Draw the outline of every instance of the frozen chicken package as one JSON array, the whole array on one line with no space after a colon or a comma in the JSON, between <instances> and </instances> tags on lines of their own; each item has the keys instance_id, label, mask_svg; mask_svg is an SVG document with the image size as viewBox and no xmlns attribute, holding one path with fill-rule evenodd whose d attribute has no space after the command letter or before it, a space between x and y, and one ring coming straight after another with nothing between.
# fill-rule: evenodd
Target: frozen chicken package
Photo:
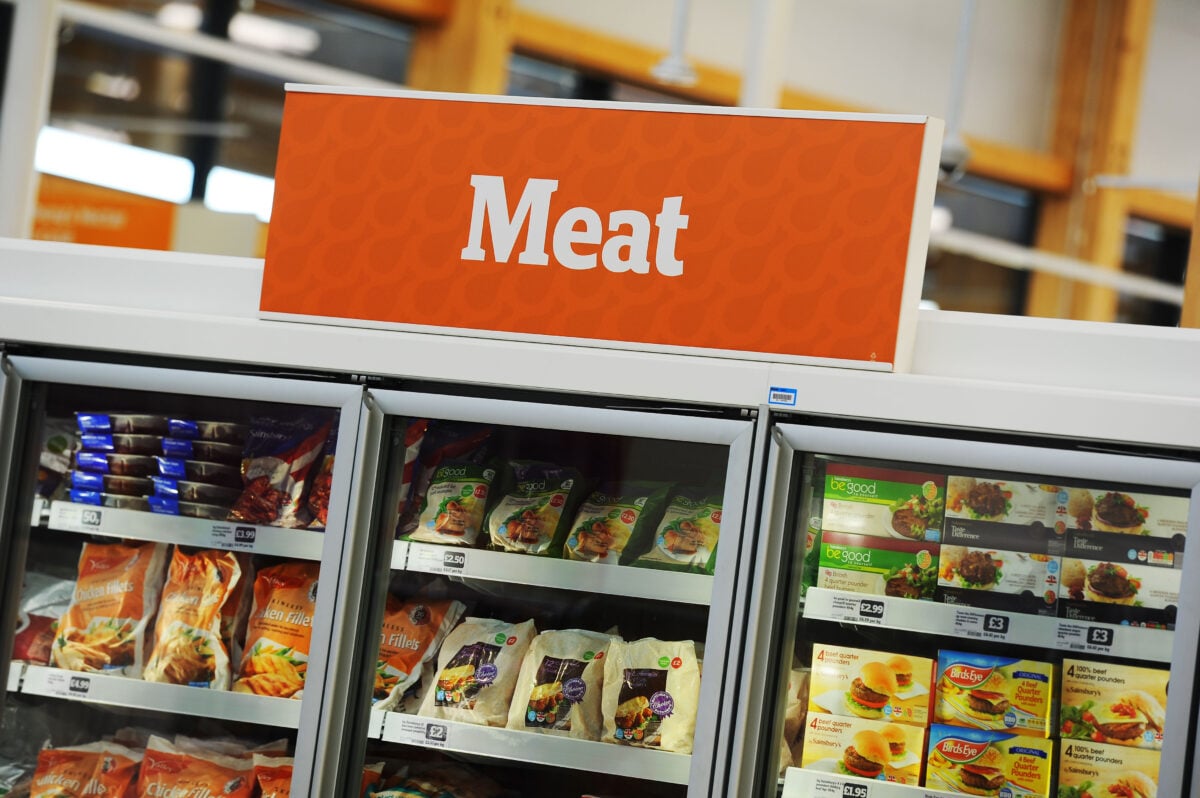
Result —
<instances>
[{"instance_id":1,"label":"frozen chicken package","mask_svg":"<svg viewBox=\"0 0 1200 798\"><path fill-rule=\"evenodd\" d=\"M603 733L601 702L606 653L613 638L605 634L581 630L553 630L541 633L533 641L522 665L508 716L508 728L598 741Z\"/></svg>"},{"instance_id":2,"label":"frozen chicken package","mask_svg":"<svg viewBox=\"0 0 1200 798\"><path fill-rule=\"evenodd\" d=\"M244 488L229 514L229 520L261 525L272 525L293 528L306 526L311 520L306 501L309 486L322 464L321 456L331 427L337 422L336 411L304 409L275 415L263 415L252 418L241 461Z\"/></svg>"},{"instance_id":3,"label":"frozen chicken package","mask_svg":"<svg viewBox=\"0 0 1200 798\"><path fill-rule=\"evenodd\" d=\"M209 550L188 554L177 546L173 552L159 606L152 648L143 676L146 681L182 684L220 690L228 689L230 681L230 655L222 638L222 610L230 600L241 577L237 556L232 552Z\"/></svg>"},{"instance_id":4,"label":"frozen chicken package","mask_svg":"<svg viewBox=\"0 0 1200 798\"><path fill-rule=\"evenodd\" d=\"M107 674L140 678L145 665L147 631L157 606L167 552L166 544L99 544L90 542L83 545L78 566L78 577L70 606L61 619L53 648L54 666L70 670L102 672Z\"/></svg>"},{"instance_id":5,"label":"frozen chicken package","mask_svg":"<svg viewBox=\"0 0 1200 798\"><path fill-rule=\"evenodd\" d=\"M254 794L253 759L226 756L216 753L182 749L164 738L153 735L147 744L137 783L137 796L221 796L225 798L250 798Z\"/></svg>"},{"instance_id":6,"label":"frozen chicken package","mask_svg":"<svg viewBox=\"0 0 1200 798\"><path fill-rule=\"evenodd\" d=\"M119 744L107 742L96 742L82 745L42 750L38 755L36 768L30 787L29 798L71 798L87 796L120 796L131 794L142 755Z\"/></svg>"},{"instance_id":7,"label":"frozen chicken package","mask_svg":"<svg viewBox=\"0 0 1200 798\"><path fill-rule=\"evenodd\" d=\"M645 482L605 483L590 494L579 508L564 548L564 555L567 559L614 565L628 562L637 553L644 551L663 512L669 485L665 483Z\"/></svg>"},{"instance_id":8,"label":"frozen chicken package","mask_svg":"<svg viewBox=\"0 0 1200 798\"><path fill-rule=\"evenodd\" d=\"M716 549L720 531L723 497L719 492L709 493L699 489L680 489L673 493L655 533L653 543L648 551L642 554L632 564L637 566L713 574L715 570Z\"/></svg>"},{"instance_id":9,"label":"frozen chicken package","mask_svg":"<svg viewBox=\"0 0 1200 798\"><path fill-rule=\"evenodd\" d=\"M646 638L631 642L613 641L606 657L602 702L604 725L604 741L685 753L691 753L699 700L701 674L693 641L668 641Z\"/></svg>"},{"instance_id":10,"label":"frozen chicken package","mask_svg":"<svg viewBox=\"0 0 1200 798\"><path fill-rule=\"evenodd\" d=\"M502 472L497 499L487 515L486 525L492 548L523 553L561 556L562 546L573 519L573 515L585 489L581 475L577 470L548 463L532 461L509 461Z\"/></svg>"},{"instance_id":11,"label":"frozen chicken package","mask_svg":"<svg viewBox=\"0 0 1200 798\"><path fill-rule=\"evenodd\" d=\"M449 631L455 627L465 611L465 605L455 600L426 600L419 596L406 601L390 594L387 598L381 629L373 698L377 710L395 710L408 690L421 681L423 666L435 657Z\"/></svg>"},{"instance_id":12,"label":"frozen chicken package","mask_svg":"<svg viewBox=\"0 0 1200 798\"><path fill-rule=\"evenodd\" d=\"M420 710L420 715L488 726L504 726L508 718L508 713L522 662L537 631L533 620L512 624L497 619L467 618L446 637L438 657L436 683L426 696Z\"/></svg>"},{"instance_id":13,"label":"frozen chicken package","mask_svg":"<svg viewBox=\"0 0 1200 798\"><path fill-rule=\"evenodd\" d=\"M247 626L247 633L234 691L277 697L299 697L304 687L318 584L319 564L314 562L288 562L259 570L255 579L252 611Z\"/></svg>"}]
</instances>

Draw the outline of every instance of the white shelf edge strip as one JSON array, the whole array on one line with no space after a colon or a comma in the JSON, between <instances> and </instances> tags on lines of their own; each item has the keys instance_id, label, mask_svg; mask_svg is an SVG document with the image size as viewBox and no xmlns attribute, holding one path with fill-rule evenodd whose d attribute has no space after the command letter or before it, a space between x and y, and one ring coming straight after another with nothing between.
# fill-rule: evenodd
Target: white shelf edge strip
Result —
<instances>
[{"instance_id":1,"label":"white shelf edge strip","mask_svg":"<svg viewBox=\"0 0 1200 798\"><path fill-rule=\"evenodd\" d=\"M311 560L320 560L324 541L323 533L309 530L259 526L132 510L56 501L51 504L49 528L54 530L202 547L290 557Z\"/></svg>"},{"instance_id":2,"label":"white shelf edge strip","mask_svg":"<svg viewBox=\"0 0 1200 798\"><path fill-rule=\"evenodd\" d=\"M666 783L687 784L691 765L690 755L564 737L460 723L389 712L383 726L383 740L390 742L446 750L594 772L600 772Z\"/></svg>"},{"instance_id":3,"label":"white shelf edge strip","mask_svg":"<svg viewBox=\"0 0 1200 798\"><path fill-rule=\"evenodd\" d=\"M711 603L713 576L628 566L603 565L513 553L412 542L398 541L393 551L392 569L415 571L598 593L618 593L629 596L703 605Z\"/></svg>"},{"instance_id":4,"label":"white shelf edge strip","mask_svg":"<svg viewBox=\"0 0 1200 798\"><path fill-rule=\"evenodd\" d=\"M7 682L7 692L17 692L22 680L25 664L20 662L10 661Z\"/></svg>"},{"instance_id":5,"label":"white shelf edge strip","mask_svg":"<svg viewBox=\"0 0 1200 798\"><path fill-rule=\"evenodd\" d=\"M153 683L135 679L91 673L83 673L42 666L27 666L20 692L27 694L226 720L289 728L299 728L301 700L275 698L177 685Z\"/></svg>"},{"instance_id":6,"label":"white shelf edge strip","mask_svg":"<svg viewBox=\"0 0 1200 798\"><path fill-rule=\"evenodd\" d=\"M1113 656L1158 663L1170 663L1172 634L1168 631L1007 612L933 602L845 592L820 588L810 588L806 595L803 613L805 618L911 630L999 644L1017 644L1056 650L1069 654Z\"/></svg>"},{"instance_id":7,"label":"white shelf edge strip","mask_svg":"<svg viewBox=\"0 0 1200 798\"><path fill-rule=\"evenodd\" d=\"M780 798L958 798L955 794L916 786L903 785L884 781L869 780L796 768L788 768L785 775L783 791Z\"/></svg>"}]
</instances>

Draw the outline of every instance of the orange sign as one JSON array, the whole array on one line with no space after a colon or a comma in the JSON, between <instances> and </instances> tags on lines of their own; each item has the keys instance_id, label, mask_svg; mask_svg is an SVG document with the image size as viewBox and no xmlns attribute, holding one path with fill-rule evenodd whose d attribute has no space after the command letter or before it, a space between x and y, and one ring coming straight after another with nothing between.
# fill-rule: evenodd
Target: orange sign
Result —
<instances>
[{"instance_id":1,"label":"orange sign","mask_svg":"<svg viewBox=\"0 0 1200 798\"><path fill-rule=\"evenodd\" d=\"M171 248L177 206L170 202L145 197L42 173L40 178L34 227L32 237L36 239L100 245L166 250Z\"/></svg>"},{"instance_id":2,"label":"orange sign","mask_svg":"<svg viewBox=\"0 0 1200 798\"><path fill-rule=\"evenodd\" d=\"M313 317L376 326L801 361L894 364L906 360L904 327L915 323L941 125L924 117L858 117L664 106L596 105L422 93L364 94L314 89L290 92L286 101L260 307L266 317Z\"/></svg>"}]
</instances>

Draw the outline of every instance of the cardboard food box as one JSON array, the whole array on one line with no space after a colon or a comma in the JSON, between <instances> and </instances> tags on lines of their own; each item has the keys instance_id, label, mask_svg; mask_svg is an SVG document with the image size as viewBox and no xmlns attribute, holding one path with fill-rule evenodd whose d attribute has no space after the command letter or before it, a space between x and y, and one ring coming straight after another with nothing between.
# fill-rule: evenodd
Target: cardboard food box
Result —
<instances>
[{"instance_id":1,"label":"cardboard food box","mask_svg":"<svg viewBox=\"0 0 1200 798\"><path fill-rule=\"evenodd\" d=\"M932 695L931 691L934 663L932 659L887 652L820 644L814 644L808 702L810 712L847 716L924 726L929 724Z\"/></svg>"},{"instance_id":2,"label":"cardboard food box","mask_svg":"<svg viewBox=\"0 0 1200 798\"><path fill-rule=\"evenodd\" d=\"M1112 796L1132 796L1136 798L1152 798L1156 795L1161 755L1160 751L1102 744L1083 740L1063 740L1058 773L1059 795L1065 798L1080 798L1084 795L1105 798Z\"/></svg>"},{"instance_id":3,"label":"cardboard food box","mask_svg":"<svg viewBox=\"0 0 1200 798\"><path fill-rule=\"evenodd\" d=\"M1065 546L1060 588L1060 615L1074 620L1120 624L1173 630L1178 607L1189 502L1187 498L1076 487L1064 489L1059 498L1060 523L1065 529Z\"/></svg>"},{"instance_id":4,"label":"cardboard food box","mask_svg":"<svg viewBox=\"0 0 1200 798\"><path fill-rule=\"evenodd\" d=\"M1058 725L1059 733L1064 740L1085 740L1122 746L1162 749L1169 670L1066 658L1063 662L1061 701Z\"/></svg>"},{"instance_id":5,"label":"cardboard food box","mask_svg":"<svg viewBox=\"0 0 1200 798\"><path fill-rule=\"evenodd\" d=\"M1003 795L1007 798L1048 798L1054 766L1055 740L1030 737L1006 732L933 724L929 731L924 787L954 793L994 796Z\"/></svg>"},{"instance_id":6,"label":"cardboard food box","mask_svg":"<svg viewBox=\"0 0 1200 798\"><path fill-rule=\"evenodd\" d=\"M939 538L944 514L946 481L943 475L834 462L826 463L824 498L822 509L822 529L896 539L937 542Z\"/></svg>"},{"instance_id":7,"label":"cardboard food box","mask_svg":"<svg viewBox=\"0 0 1200 798\"><path fill-rule=\"evenodd\" d=\"M820 535L817 587L902 598L933 600L936 588L939 544L825 530Z\"/></svg>"},{"instance_id":8,"label":"cardboard food box","mask_svg":"<svg viewBox=\"0 0 1200 798\"><path fill-rule=\"evenodd\" d=\"M919 784L926 730L922 727L841 716L810 714L805 729L800 764L804 768L819 771L915 786Z\"/></svg>"},{"instance_id":9,"label":"cardboard food box","mask_svg":"<svg viewBox=\"0 0 1200 798\"><path fill-rule=\"evenodd\" d=\"M1053 528L1055 524L1058 499L1061 489L1055 485L1011 480L997 480L980 476L949 475L947 482L946 517L986 523L1002 523Z\"/></svg>"},{"instance_id":10,"label":"cardboard food box","mask_svg":"<svg viewBox=\"0 0 1200 798\"><path fill-rule=\"evenodd\" d=\"M945 650L938 653L934 716L937 723L987 730L1002 731L1030 736L1049 737L1054 731L1054 701L1055 665L1051 663Z\"/></svg>"}]
</instances>

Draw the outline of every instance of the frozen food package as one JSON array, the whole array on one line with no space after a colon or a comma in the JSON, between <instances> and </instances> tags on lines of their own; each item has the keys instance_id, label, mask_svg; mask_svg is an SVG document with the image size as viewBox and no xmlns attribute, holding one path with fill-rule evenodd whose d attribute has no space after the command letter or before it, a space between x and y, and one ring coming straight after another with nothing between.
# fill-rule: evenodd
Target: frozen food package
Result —
<instances>
[{"instance_id":1,"label":"frozen food package","mask_svg":"<svg viewBox=\"0 0 1200 798\"><path fill-rule=\"evenodd\" d=\"M167 554L167 544L100 544L88 542L82 547L75 590L70 607L60 620L53 651L54 665L68 670L89 671L140 678L145 664L147 631L157 606Z\"/></svg>"},{"instance_id":2,"label":"frozen food package","mask_svg":"<svg viewBox=\"0 0 1200 798\"><path fill-rule=\"evenodd\" d=\"M561 735L582 739L599 740L603 732L603 719L601 705L606 653L613 639L606 634L580 630L555 630L541 633L533 641L524 659L508 715L507 727L511 729Z\"/></svg>"},{"instance_id":3,"label":"frozen food package","mask_svg":"<svg viewBox=\"0 0 1200 798\"><path fill-rule=\"evenodd\" d=\"M174 748L185 753L211 753L243 759L251 758L257 754L272 756L284 756L287 752L289 743L286 737L264 743L256 744L248 740L231 737L213 737L197 738L177 733L173 740Z\"/></svg>"},{"instance_id":4,"label":"frozen food package","mask_svg":"<svg viewBox=\"0 0 1200 798\"><path fill-rule=\"evenodd\" d=\"M335 411L324 409L302 409L287 413L252 417L241 461L241 469L244 485L242 492L229 514L229 520L262 525L273 525L293 528L306 526L310 520L305 502L308 485L320 464L320 457L331 426L335 423Z\"/></svg>"},{"instance_id":5,"label":"frozen food package","mask_svg":"<svg viewBox=\"0 0 1200 798\"><path fill-rule=\"evenodd\" d=\"M544 462L512 460L506 463L501 477L499 495L488 512L486 524L492 548L501 550L559 556L579 502L585 489L581 474L575 469Z\"/></svg>"},{"instance_id":6,"label":"frozen food package","mask_svg":"<svg viewBox=\"0 0 1200 798\"><path fill-rule=\"evenodd\" d=\"M417 529L422 510L426 505L426 494L435 473L442 465L453 460L466 462L478 466L483 465L488 457L487 447L491 436L490 428L477 425L433 420L418 420L409 425L405 434L405 462L402 479L401 501L397 531L397 536L407 536ZM408 483L409 490L403 490L404 483ZM415 451L415 459L410 459Z\"/></svg>"},{"instance_id":7,"label":"frozen food package","mask_svg":"<svg viewBox=\"0 0 1200 798\"><path fill-rule=\"evenodd\" d=\"M412 773L390 786L366 794L371 798L500 798L511 794L488 776L476 769L459 763L434 763L415 766Z\"/></svg>"},{"instance_id":8,"label":"frozen food package","mask_svg":"<svg viewBox=\"0 0 1200 798\"><path fill-rule=\"evenodd\" d=\"M1057 746L1055 740L1016 734L1004 731L965 728L934 723L929 728L924 786L948 793L993 796L1006 794L1023 798L1049 798Z\"/></svg>"},{"instance_id":9,"label":"frozen food package","mask_svg":"<svg viewBox=\"0 0 1200 798\"><path fill-rule=\"evenodd\" d=\"M799 762L801 768L913 786L919 783L925 743L925 727L848 716L814 715L806 725Z\"/></svg>"},{"instance_id":10,"label":"frozen food package","mask_svg":"<svg viewBox=\"0 0 1200 798\"><path fill-rule=\"evenodd\" d=\"M406 714L418 714L437 682L437 669L436 662L432 660L423 664L415 681L411 683L407 690L396 699L395 703L390 706L390 711Z\"/></svg>"},{"instance_id":11,"label":"frozen food package","mask_svg":"<svg viewBox=\"0 0 1200 798\"><path fill-rule=\"evenodd\" d=\"M1059 732L1064 739L1077 740L1082 739L1100 743L1160 750L1163 744L1170 671L1165 669L1084 660L1064 659L1062 665L1061 704L1059 712Z\"/></svg>"},{"instance_id":12,"label":"frozen food package","mask_svg":"<svg viewBox=\"0 0 1200 798\"><path fill-rule=\"evenodd\" d=\"M1085 739L1063 740L1058 769L1058 795L1064 798L1083 798L1086 794L1096 798L1153 798L1157 796L1161 756L1161 751L1093 742Z\"/></svg>"},{"instance_id":13,"label":"frozen food package","mask_svg":"<svg viewBox=\"0 0 1200 798\"><path fill-rule=\"evenodd\" d=\"M42 750L38 755L37 767L32 780L30 798L74 798L86 796L123 796L130 792L136 778L141 754L116 743L96 742L83 745Z\"/></svg>"},{"instance_id":14,"label":"frozen food package","mask_svg":"<svg viewBox=\"0 0 1200 798\"><path fill-rule=\"evenodd\" d=\"M914 541L939 542L946 501L946 480L943 475L829 461L826 465L822 508L823 530Z\"/></svg>"},{"instance_id":15,"label":"frozen food package","mask_svg":"<svg viewBox=\"0 0 1200 798\"><path fill-rule=\"evenodd\" d=\"M80 411L75 414L77 428L82 433L106 433L164 435L168 430L168 420L165 416L139 413L119 412L100 412Z\"/></svg>"},{"instance_id":16,"label":"frozen food package","mask_svg":"<svg viewBox=\"0 0 1200 798\"><path fill-rule=\"evenodd\" d=\"M613 641L606 658L602 700L604 723L604 741L653 748L680 753L691 753L699 701L700 673L694 643L690 641L663 641L647 638L632 642Z\"/></svg>"},{"instance_id":17,"label":"frozen food package","mask_svg":"<svg viewBox=\"0 0 1200 798\"><path fill-rule=\"evenodd\" d=\"M307 507L311 520L308 529L325 529L328 519L328 507L330 498L337 442L338 424L332 423L323 449L319 465L308 494Z\"/></svg>"},{"instance_id":18,"label":"frozen food package","mask_svg":"<svg viewBox=\"0 0 1200 798\"><path fill-rule=\"evenodd\" d=\"M425 699L420 710L420 715L490 726L504 727L523 659L537 631L533 620L512 624L500 620L469 617L447 635L439 654L436 683Z\"/></svg>"},{"instance_id":19,"label":"frozen food package","mask_svg":"<svg viewBox=\"0 0 1200 798\"><path fill-rule=\"evenodd\" d=\"M1057 667L1054 663L940 649L938 653L936 689L934 708L937 723L991 730L1000 730L1032 736L1051 737L1054 729L1054 688L1057 678Z\"/></svg>"},{"instance_id":20,"label":"frozen food package","mask_svg":"<svg viewBox=\"0 0 1200 798\"><path fill-rule=\"evenodd\" d=\"M421 679L422 666L434 658L450 630L455 627L465 611L465 605L455 600L424 600L420 596L406 601L389 594L386 602L381 631L373 700L380 711L393 709L408 690Z\"/></svg>"},{"instance_id":21,"label":"frozen food package","mask_svg":"<svg viewBox=\"0 0 1200 798\"><path fill-rule=\"evenodd\" d=\"M230 656L222 635L222 611L241 577L241 569L236 554L227 551L201 550L189 555L176 545L173 552L159 605L152 647L143 675L145 681L181 684L219 690L227 690L230 682Z\"/></svg>"},{"instance_id":22,"label":"frozen food package","mask_svg":"<svg viewBox=\"0 0 1200 798\"><path fill-rule=\"evenodd\" d=\"M254 793L253 759L230 757L210 752L184 751L162 737L153 736L147 745L137 782L137 796L221 796L225 798L250 798Z\"/></svg>"},{"instance_id":23,"label":"frozen food package","mask_svg":"<svg viewBox=\"0 0 1200 798\"><path fill-rule=\"evenodd\" d=\"M42 665L49 663L58 620L70 605L76 584L72 581L28 570L24 575L12 656L13 660Z\"/></svg>"},{"instance_id":24,"label":"frozen food package","mask_svg":"<svg viewBox=\"0 0 1200 798\"><path fill-rule=\"evenodd\" d=\"M235 555L240 571L240 577L233 586L221 608L221 638L229 654L231 674L237 673L240 666L246 625L251 609L255 574L253 557L248 553L238 551Z\"/></svg>"},{"instance_id":25,"label":"frozen food package","mask_svg":"<svg viewBox=\"0 0 1200 798\"><path fill-rule=\"evenodd\" d=\"M408 536L410 540L445 544L474 546L480 537L491 484L496 476L496 469L489 465L462 460L446 461L434 471L422 500L417 526Z\"/></svg>"},{"instance_id":26,"label":"frozen food package","mask_svg":"<svg viewBox=\"0 0 1200 798\"><path fill-rule=\"evenodd\" d=\"M651 548L631 563L637 566L712 574L715 568L716 552L722 514L722 495L693 488L679 490L673 493L655 532Z\"/></svg>"},{"instance_id":27,"label":"frozen food package","mask_svg":"<svg viewBox=\"0 0 1200 798\"><path fill-rule=\"evenodd\" d=\"M74 433L74 425L70 419L56 418L46 418L42 429L42 448L39 455L36 492L39 497L52 498L59 494L64 483L64 477L71 468L72 458L77 447L77 440Z\"/></svg>"},{"instance_id":28,"label":"frozen food package","mask_svg":"<svg viewBox=\"0 0 1200 798\"><path fill-rule=\"evenodd\" d=\"M568 559L613 565L630 560L633 553L644 550L663 511L669 484L650 482L630 482L626 483L607 483L591 493L579 508L564 548L564 555Z\"/></svg>"},{"instance_id":29,"label":"frozen food package","mask_svg":"<svg viewBox=\"0 0 1200 798\"><path fill-rule=\"evenodd\" d=\"M294 760L290 757L275 757L256 753L253 757L253 775L259 798L289 798L291 791L292 774Z\"/></svg>"},{"instance_id":30,"label":"frozen food package","mask_svg":"<svg viewBox=\"0 0 1200 798\"><path fill-rule=\"evenodd\" d=\"M20 764L0 758L0 796L11 796L15 798L19 796L28 796L31 782L32 773L30 768Z\"/></svg>"},{"instance_id":31,"label":"frozen food package","mask_svg":"<svg viewBox=\"0 0 1200 798\"><path fill-rule=\"evenodd\" d=\"M175 438L211 441L241 445L247 437L248 429L247 425L226 420L196 420L172 417L166 420L167 424L165 434Z\"/></svg>"},{"instance_id":32,"label":"frozen food package","mask_svg":"<svg viewBox=\"0 0 1200 798\"><path fill-rule=\"evenodd\" d=\"M233 691L276 697L300 697L306 675L310 641L318 587L319 564L314 562L287 562L259 570L254 582L252 611L248 622L243 655L233 687Z\"/></svg>"}]
</instances>

